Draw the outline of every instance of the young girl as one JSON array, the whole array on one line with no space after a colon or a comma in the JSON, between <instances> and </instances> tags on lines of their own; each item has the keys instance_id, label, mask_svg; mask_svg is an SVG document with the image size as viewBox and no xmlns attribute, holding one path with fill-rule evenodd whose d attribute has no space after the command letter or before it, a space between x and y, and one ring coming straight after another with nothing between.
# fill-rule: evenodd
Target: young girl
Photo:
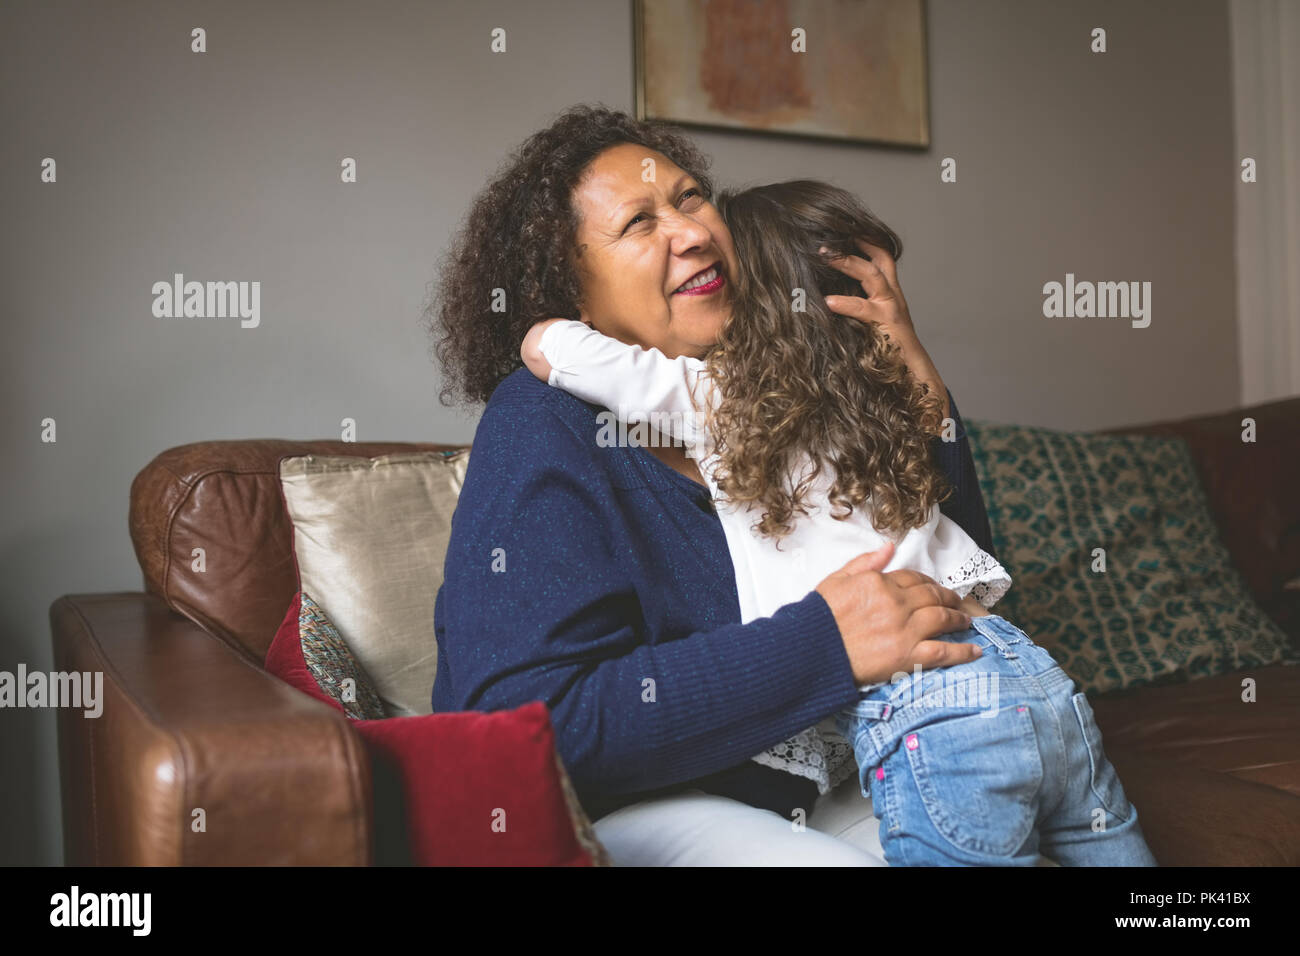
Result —
<instances>
[{"instance_id":1,"label":"young girl","mask_svg":"<svg viewBox=\"0 0 1300 956\"><path fill-rule=\"evenodd\" d=\"M548 320L532 327L520 351L533 374L587 401L615 410L623 422L651 426L686 445L712 494L731 555L744 623L800 599L850 559L892 540L896 549L885 570L916 569L979 606L970 629L936 639L980 644L984 653L967 663L860 687L858 703L752 759L815 780L823 795L855 770L881 824L881 846L890 865L1034 864L1041 853L1064 865L1155 865L1132 808L1104 751L1087 699L1048 654L1002 617L987 613L1012 583L1005 569L939 510L946 483L930 459L930 436L942 433L942 403L911 375L897 349L874 325L837 315L824 305L825 294L862 295L861 286L825 261L818 249L857 254L856 236L902 255L899 238L847 192L824 183L801 180L721 194L717 205L732 234L741 274L733 278L733 307L715 346L703 360L623 344L576 320Z\"/></svg>"}]
</instances>

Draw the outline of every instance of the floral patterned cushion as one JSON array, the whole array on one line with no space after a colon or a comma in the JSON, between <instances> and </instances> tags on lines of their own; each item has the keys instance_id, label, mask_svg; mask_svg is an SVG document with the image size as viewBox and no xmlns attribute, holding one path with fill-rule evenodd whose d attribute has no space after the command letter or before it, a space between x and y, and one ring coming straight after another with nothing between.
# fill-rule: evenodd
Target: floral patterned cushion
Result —
<instances>
[{"instance_id":1,"label":"floral patterned cushion","mask_svg":"<svg viewBox=\"0 0 1300 956\"><path fill-rule=\"evenodd\" d=\"M336 628L321 609L306 593L302 593L299 614L299 634L303 658L308 670L322 691L340 705L347 716L353 719L382 719L388 716L381 699L370 680L352 654Z\"/></svg>"},{"instance_id":2,"label":"floral patterned cushion","mask_svg":"<svg viewBox=\"0 0 1300 956\"><path fill-rule=\"evenodd\" d=\"M613 866L607 850L597 837L592 823L581 804L570 777L557 750L555 757L558 777L570 820L573 826L577 841L590 857L593 866Z\"/></svg>"},{"instance_id":3,"label":"floral patterned cushion","mask_svg":"<svg viewBox=\"0 0 1300 956\"><path fill-rule=\"evenodd\" d=\"M1285 635L1251 598L1218 535L1185 441L1177 437L1072 433L967 420L966 425L998 556L1013 578L1011 589L993 609L1050 651L1083 691L1099 693L1143 685L1186 681L1274 663L1300 663Z\"/></svg>"}]
</instances>

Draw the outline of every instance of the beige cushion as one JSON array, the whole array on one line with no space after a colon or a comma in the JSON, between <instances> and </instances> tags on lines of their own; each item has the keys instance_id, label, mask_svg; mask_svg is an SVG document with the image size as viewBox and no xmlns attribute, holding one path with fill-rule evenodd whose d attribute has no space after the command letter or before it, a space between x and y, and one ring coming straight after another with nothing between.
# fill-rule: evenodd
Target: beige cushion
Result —
<instances>
[{"instance_id":1,"label":"beige cushion","mask_svg":"<svg viewBox=\"0 0 1300 956\"><path fill-rule=\"evenodd\" d=\"M468 449L449 455L436 452L403 453L370 458L310 455L284 458L280 465L280 477L293 534L300 589L313 596L370 677L390 716L429 715L437 660L433 618L434 601L441 582L452 517L465 474Z\"/></svg>"}]
</instances>

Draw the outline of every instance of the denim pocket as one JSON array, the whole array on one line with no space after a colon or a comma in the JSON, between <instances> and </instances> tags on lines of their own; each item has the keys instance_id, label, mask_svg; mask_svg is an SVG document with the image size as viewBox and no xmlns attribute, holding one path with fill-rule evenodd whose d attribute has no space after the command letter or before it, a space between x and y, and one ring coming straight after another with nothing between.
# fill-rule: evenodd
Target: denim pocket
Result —
<instances>
[{"instance_id":1,"label":"denim pocket","mask_svg":"<svg viewBox=\"0 0 1300 956\"><path fill-rule=\"evenodd\" d=\"M1011 705L990 716L980 713L943 720L904 735L899 751L906 754L927 816L938 833L956 847L977 853L1005 856L1017 850L1029 836L1037 818L1037 796L1043 782L1044 772L1031 713L1027 705Z\"/></svg>"},{"instance_id":2,"label":"denim pocket","mask_svg":"<svg viewBox=\"0 0 1300 956\"><path fill-rule=\"evenodd\" d=\"M1090 704L1084 692L1072 695L1072 702L1087 749L1090 765L1090 783L1092 792L1103 808L1122 821L1128 819L1131 813L1131 807L1117 774L1104 753L1100 731Z\"/></svg>"}]
</instances>

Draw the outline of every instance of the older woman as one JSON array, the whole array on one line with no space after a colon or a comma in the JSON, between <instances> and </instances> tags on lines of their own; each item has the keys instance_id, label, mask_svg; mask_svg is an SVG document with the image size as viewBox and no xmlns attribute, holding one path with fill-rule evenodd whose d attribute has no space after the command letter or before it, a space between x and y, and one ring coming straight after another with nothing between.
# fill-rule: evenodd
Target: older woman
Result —
<instances>
[{"instance_id":1,"label":"older woman","mask_svg":"<svg viewBox=\"0 0 1300 956\"><path fill-rule=\"evenodd\" d=\"M724 534L694 461L666 442L639 447L598 442L600 409L539 381L520 365L519 346L533 321L557 315L584 319L609 336L674 356L706 354L728 313L727 278L737 271L732 240L713 203L706 162L689 140L667 127L601 108L574 107L527 140L477 198L444 268L435 316L442 330L437 350L446 374L443 395L486 403L453 524L434 620L439 654L433 711L497 710L540 699L550 708L562 759L616 864L884 864L870 802L854 781L821 798L813 781L756 763L749 758L855 702L857 685L913 669L956 664L975 656L974 646L931 639L963 628L984 609L914 571L883 572L889 548L854 559L799 601L743 626ZM958 428L956 442L935 441L934 453L956 492L941 508L992 553L988 524L955 404L913 334L890 262L845 264L876 286L875 299L896 300L896 334L914 371L945 395ZM722 280L684 290L691 279L715 266Z\"/></svg>"}]
</instances>

